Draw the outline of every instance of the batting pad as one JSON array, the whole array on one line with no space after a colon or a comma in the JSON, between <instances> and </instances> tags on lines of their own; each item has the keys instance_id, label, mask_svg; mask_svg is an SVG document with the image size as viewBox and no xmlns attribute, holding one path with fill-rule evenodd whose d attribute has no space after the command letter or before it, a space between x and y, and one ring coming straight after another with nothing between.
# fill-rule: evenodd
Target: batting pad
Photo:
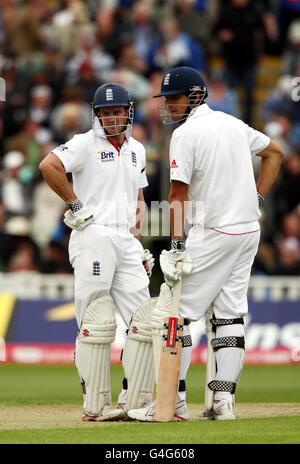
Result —
<instances>
[{"instance_id":1,"label":"batting pad","mask_svg":"<svg viewBox=\"0 0 300 464\"><path fill-rule=\"evenodd\" d=\"M84 385L84 409L85 413L92 416L98 414L106 404L111 405L110 366L110 345L114 341L116 329L116 323L112 298L105 294L92 301L87 308L83 318L79 334L76 342L75 363L80 377Z\"/></svg>"},{"instance_id":2,"label":"batting pad","mask_svg":"<svg viewBox=\"0 0 300 464\"><path fill-rule=\"evenodd\" d=\"M138 308L133 317L129 327L125 346L123 351L122 360L125 376L128 382L128 387L124 409L127 411L131 409L137 409L151 403L153 397L154 383L154 374L153 361L152 342L151 319L152 309L156 303L156 299L148 299Z\"/></svg>"},{"instance_id":3,"label":"batting pad","mask_svg":"<svg viewBox=\"0 0 300 464\"><path fill-rule=\"evenodd\" d=\"M160 293L155 306L152 312L151 326L152 330L153 351L155 378L156 385L158 384L159 368L160 364L160 360L162 341L162 337L164 329L164 322L165 318L169 317L171 312L172 298L172 293L169 287L165 283L160 286Z\"/></svg>"}]
</instances>

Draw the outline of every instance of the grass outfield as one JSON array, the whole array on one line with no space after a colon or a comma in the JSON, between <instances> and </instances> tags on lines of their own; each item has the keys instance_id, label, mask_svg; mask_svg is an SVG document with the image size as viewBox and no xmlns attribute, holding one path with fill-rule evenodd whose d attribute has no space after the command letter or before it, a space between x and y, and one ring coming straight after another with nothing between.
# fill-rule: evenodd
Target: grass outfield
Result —
<instances>
[{"instance_id":1,"label":"grass outfield","mask_svg":"<svg viewBox=\"0 0 300 464\"><path fill-rule=\"evenodd\" d=\"M199 422L197 417L203 406L205 370L204 366L191 366L187 379L187 400L192 421L185 423L154 424L122 421L95 423L84 423L80 422L81 406L81 392L76 369L72 366L0 364L0 443L54 443L135 444L199 444L203 443L234 444L240 443L259 444L300 444L300 366L245 366L236 393L236 421L217 422ZM121 366L117 365L111 369L113 403L116 403L123 375Z\"/></svg>"}]
</instances>

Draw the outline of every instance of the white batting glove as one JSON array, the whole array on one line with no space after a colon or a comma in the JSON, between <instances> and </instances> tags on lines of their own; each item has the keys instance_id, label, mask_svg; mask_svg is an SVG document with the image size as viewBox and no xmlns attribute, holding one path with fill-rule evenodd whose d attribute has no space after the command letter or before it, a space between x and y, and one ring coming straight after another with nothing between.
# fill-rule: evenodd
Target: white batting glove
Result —
<instances>
[{"instance_id":1,"label":"white batting glove","mask_svg":"<svg viewBox=\"0 0 300 464\"><path fill-rule=\"evenodd\" d=\"M152 274L152 270L154 266L155 262L155 260L153 256L149 250L147 249L144 250L143 264L147 274L149 278L150 278Z\"/></svg>"},{"instance_id":2,"label":"white batting glove","mask_svg":"<svg viewBox=\"0 0 300 464\"><path fill-rule=\"evenodd\" d=\"M93 220L93 215L91 211L85 206L83 206L80 200L76 199L74 202L68 203L70 209L65 212L64 217L64 223L69 227L74 230L82 230L90 224Z\"/></svg>"},{"instance_id":3,"label":"white batting glove","mask_svg":"<svg viewBox=\"0 0 300 464\"><path fill-rule=\"evenodd\" d=\"M189 274L192 270L192 260L190 255L185 249L185 245L184 241L173 240L172 242L171 251L163 250L160 256L160 266L163 273L166 284L170 287L174 286L175 282L181 279L183 274ZM182 270L178 270L176 267L177 262L183 262Z\"/></svg>"}]
</instances>

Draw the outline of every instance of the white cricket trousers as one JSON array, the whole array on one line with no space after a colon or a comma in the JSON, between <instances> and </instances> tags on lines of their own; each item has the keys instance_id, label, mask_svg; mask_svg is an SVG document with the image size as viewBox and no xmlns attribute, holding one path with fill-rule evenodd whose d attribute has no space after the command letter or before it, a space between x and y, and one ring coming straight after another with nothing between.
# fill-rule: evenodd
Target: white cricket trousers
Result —
<instances>
[{"instance_id":1,"label":"white cricket trousers","mask_svg":"<svg viewBox=\"0 0 300 464\"><path fill-rule=\"evenodd\" d=\"M257 251L260 238L259 223L243 225L244 233L225 233L210 229L201 229L197 226L192 227L186 242L186 247L191 256L193 266L191 274L183 276L179 313L181 317L194 321L198 320L208 309L213 302L213 312L216 318L227 319L243 317L248 313L247 291L253 262ZM231 230L236 230L233 226Z\"/></svg>"},{"instance_id":2,"label":"white cricket trousers","mask_svg":"<svg viewBox=\"0 0 300 464\"><path fill-rule=\"evenodd\" d=\"M80 327L84 312L90 301L98 292L109 291L124 322L127 327L138 306L150 297L148 288L149 279L142 263L143 255L143 245L127 231L93 224L80 231L72 231L69 244L69 259L74 269L75 283L75 310L78 327Z\"/></svg>"}]
</instances>

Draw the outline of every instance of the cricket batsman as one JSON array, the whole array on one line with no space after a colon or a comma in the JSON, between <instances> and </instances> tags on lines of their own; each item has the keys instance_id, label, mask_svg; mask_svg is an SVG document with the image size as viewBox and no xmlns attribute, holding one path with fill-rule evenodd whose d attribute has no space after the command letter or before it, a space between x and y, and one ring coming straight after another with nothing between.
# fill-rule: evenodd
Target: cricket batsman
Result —
<instances>
[{"instance_id":1,"label":"cricket batsman","mask_svg":"<svg viewBox=\"0 0 300 464\"><path fill-rule=\"evenodd\" d=\"M154 382L150 323L152 304L148 291L149 279L154 263L153 255L144 248L139 240L144 207L143 188L148 185L146 175L146 156L144 146L131 136L134 112L134 104L125 87L115 83L108 83L98 87L93 100L93 128L85 133L79 134L50 152L40 164L40 169L47 184L69 205L64 217L65 224L72 229L69 244L69 259L74 269L75 281L75 308L78 331L76 343L75 362L81 381L84 401L82 419L86 421L100 421L120 418L129 407L141 407L151 401ZM116 307L129 330L122 358L125 375L117 409L112 408L110 377L110 347L115 338L116 328L115 311ZM72 173L72 184L68 182L67 173Z\"/></svg>"},{"instance_id":2,"label":"cricket batsman","mask_svg":"<svg viewBox=\"0 0 300 464\"><path fill-rule=\"evenodd\" d=\"M250 127L241 120L219 111L214 111L204 102L208 94L204 79L198 71L190 67L176 67L166 72L162 80L160 93L154 97L162 97L164 101L160 112L164 124L178 124L172 134L169 153L171 186L169 196L171 231L172 235L170 250L163 250L160 257L160 266L167 284L171 288L178 279L183 279L179 308L179 317L192 322L198 320L212 307L211 323L214 333L212 348L215 356L216 370L215 375L206 386L213 394L212 407L200 415L200 419L211 420L234 420L234 396L238 380L243 367L245 346L244 319L248 311L247 292L251 269L257 251L260 238L260 207L277 177L284 154L280 148L264 134ZM146 408L129 411L129 417L145 421L153 421L154 404ZM182 350L180 382L184 381L190 362L190 350ZM260 174L256 185L251 158L256 155L261 158ZM190 228L186 239L184 232L185 222ZM177 403L184 399L179 387ZM176 266L177 261L184 263L181 272ZM183 419L188 417L187 408Z\"/></svg>"}]
</instances>

